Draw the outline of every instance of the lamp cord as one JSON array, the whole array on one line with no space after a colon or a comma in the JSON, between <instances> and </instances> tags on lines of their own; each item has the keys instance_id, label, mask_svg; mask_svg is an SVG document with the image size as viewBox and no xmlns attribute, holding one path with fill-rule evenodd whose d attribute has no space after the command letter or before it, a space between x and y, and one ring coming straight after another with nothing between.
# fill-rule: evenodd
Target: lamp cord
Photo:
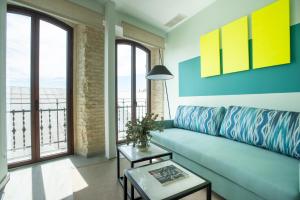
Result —
<instances>
[{"instance_id":1,"label":"lamp cord","mask_svg":"<svg viewBox=\"0 0 300 200\"><path fill-rule=\"evenodd\" d=\"M170 107L168 93L166 81L164 81L164 84L166 92L167 101L169 114L169 119L171 119ZM163 61L161 51L161 49L159 49L159 56L161 64L162 65L163 65Z\"/></svg>"},{"instance_id":2,"label":"lamp cord","mask_svg":"<svg viewBox=\"0 0 300 200\"><path fill-rule=\"evenodd\" d=\"M169 118L171 121L171 116L170 109L169 100L167 86L166 81L164 81L165 83L165 87L167 99L168 108L169 114Z\"/></svg>"}]
</instances>

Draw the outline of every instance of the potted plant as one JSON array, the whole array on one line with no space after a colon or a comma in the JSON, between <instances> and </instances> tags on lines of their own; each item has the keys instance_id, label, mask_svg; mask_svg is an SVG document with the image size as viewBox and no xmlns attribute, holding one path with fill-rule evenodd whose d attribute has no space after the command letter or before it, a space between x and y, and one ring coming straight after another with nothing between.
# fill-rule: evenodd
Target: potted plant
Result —
<instances>
[{"instance_id":1,"label":"potted plant","mask_svg":"<svg viewBox=\"0 0 300 200\"><path fill-rule=\"evenodd\" d=\"M149 144L151 138L150 131L154 131L157 130L161 132L162 130L163 132L163 125L162 121L156 121L158 117L157 113L156 115L152 113L147 113L145 117L142 118L142 120L138 119L137 118L136 122L128 121L126 125L127 128L126 133L126 141L127 145L131 143L133 144L133 147L137 147L140 151L144 151L143 152L148 150Z\"/></svg>"}]
</instances>

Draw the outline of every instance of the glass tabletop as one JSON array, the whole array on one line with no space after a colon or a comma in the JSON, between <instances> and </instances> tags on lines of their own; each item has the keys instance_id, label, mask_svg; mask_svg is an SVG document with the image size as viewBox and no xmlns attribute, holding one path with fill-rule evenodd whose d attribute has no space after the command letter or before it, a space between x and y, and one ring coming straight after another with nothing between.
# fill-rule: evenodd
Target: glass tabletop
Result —
<instances>
[{"instance_id":1,"label":"glass tabletop","mask_svg":"<svg viewBox=\"0 0 300 200\"><path fill-rule=\"evenodd\" d=\"M128 160L133 161L141 160L141 159L154 157L170 153L170 152L161 148L154 144L150 144L148 151L144 152L139 151L137 148L132 146L133 145L127 145L126 144L118 146L118 149Z\"/></svg>"},{"instance_id":2,"label":"glass tabletop","mask_svg":"<svg viewBox=\"0 0 300 200\"><path fill-rule=\"evenodd\" d=\"M208 183L207 181L198 176L170 160L165 161L137 168L131 169L126 172L127 177L130 176L149 198L153 200L164 199L186 191L192 188ZM181 170L188 175L184 178L166 185L161 184L156 178L148 172L163 167L173 165Z\"/></svg>"}]
</instances>

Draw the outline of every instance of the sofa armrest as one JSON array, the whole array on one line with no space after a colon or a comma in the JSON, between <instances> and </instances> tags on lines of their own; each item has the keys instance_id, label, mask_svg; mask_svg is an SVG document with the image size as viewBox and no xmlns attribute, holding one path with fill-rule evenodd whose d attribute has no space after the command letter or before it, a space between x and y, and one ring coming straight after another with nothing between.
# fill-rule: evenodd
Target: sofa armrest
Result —
<instances>
[{"instance_id":1,"label":"sofa armrest","mask_svg":"<svg viewBox=\"0 0 300 200\"><path fill-rule=\"evenodd\" d=\"M163 128L166 129L173 128L174 127L173 124L173 120L161 120L159 121L155 121L155 123L157 123L158 125L158 123L163 125Z\"/></svg>"},{"instance_id":2,"label":"sofa armrest","mask_svg":"<svg viewBox=\"0 0 300 200\"><path fill-rule=\"evenodd\" d=\"M174 121L172 120L165 120L163 121L164 129L167 129L175 127L174 126Z\"/></svg>"}]
</instances>

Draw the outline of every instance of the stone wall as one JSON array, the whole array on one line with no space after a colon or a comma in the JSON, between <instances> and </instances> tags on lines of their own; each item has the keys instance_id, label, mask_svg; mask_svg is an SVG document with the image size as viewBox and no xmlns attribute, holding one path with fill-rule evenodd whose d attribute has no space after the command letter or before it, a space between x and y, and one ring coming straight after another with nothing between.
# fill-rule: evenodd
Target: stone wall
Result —
<instances>
[{"instance_id":1,"label":"stone wall","mask_svg":"<svg viewBox=\"0 0 300 200\"><path fill-rule=\"evenodd\" d=\"M74 138L75 142L74 149L75 153L87 157L104 153L105 147L105 134L104 111L104 29L96 28L84 25L78 25L74 28L75 36L74 46L75 45L74 87L73 91L74 95ZM164 116L164 87L162 81L151 81L151 112L161 115L160 117ZM159 53L158 48L148 47L151 51L151 67L159 63Z\"/></svg>"},{"instance_id":2,"label":"stone wall","mask_svg":"<svg viewBox=\"0 0 300 200\"><path fill-rule=\"evenodd\" d=\"M77 25L75 29L76 57L77 63L74 72L75 72L74 81L74 135L75 143L74 148L76 154L87 156L92 156L97 154L104 153L105 145L104 116L104 30L83 25Z\"/></svg>"},{"instance_id":3,"label":"stone wall","mask_svg":"<svg viewBox=\"0 0 300 200\"><path fill-rule=\"evenodd\" d=\"M164 115L164 82L162 81L157 81L159 80L153 81L152 79L151 84L151 112L155 114L159 114L159 117L163 117ZM152 67L157 64L159 64L159 50L158 48L148 47L151 51L151 67Z\"/></svg>"}]
</instances>

